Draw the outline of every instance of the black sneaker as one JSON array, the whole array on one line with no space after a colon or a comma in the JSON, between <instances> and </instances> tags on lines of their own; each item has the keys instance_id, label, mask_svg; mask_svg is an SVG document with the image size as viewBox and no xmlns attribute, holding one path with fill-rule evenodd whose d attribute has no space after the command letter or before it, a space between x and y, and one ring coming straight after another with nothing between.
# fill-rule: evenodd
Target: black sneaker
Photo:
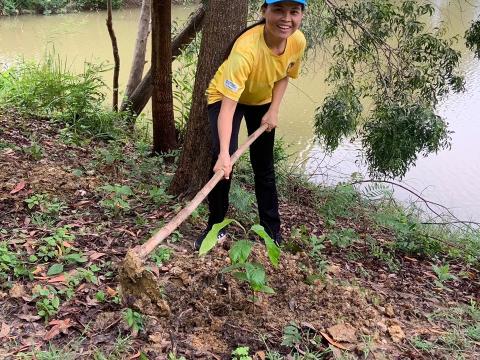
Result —
<instances>
[{"instance_id":1,"label":"black sneaker","mask_svg":"<svg viewBox=\"0 0 480 360\"><path fill-rule=\"evenodd\" d=\"M211 229L205 229L202 234L195 240L194 244L194 248L197 252L199 250L203 241L204 240ZM225 229L221 229L218 234L217 237L217 243L225 239L227 235L227 233Z\"/></svg>"}]
</instances>

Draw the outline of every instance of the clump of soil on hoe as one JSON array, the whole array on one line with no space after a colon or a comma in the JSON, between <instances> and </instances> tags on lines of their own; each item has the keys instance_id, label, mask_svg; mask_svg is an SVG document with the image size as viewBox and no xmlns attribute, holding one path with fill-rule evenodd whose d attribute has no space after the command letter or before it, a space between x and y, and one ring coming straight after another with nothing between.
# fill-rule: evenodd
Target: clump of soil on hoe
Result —
<instances>
[{"instance_id":1,"label":"clump of soil on hoe","mask_svg":"<svg viewBox=\"0 0 480 360\"><path fill-rule=\"evenodd\" d=\"M65 134L45 119L27 118L12 112L0 113L0 250L3 256L0 262L0 358L40 358L41 351L59 350L65 358L91 359L100 354L121 359L136 359L144 355L149 359L166 359L171 354L188 359L230 359L232 351L241 346L249 346L252 358L265 359L270 351L276 351L284 358L326 359L333 358L389 359L422 358L448 359L461 354L466 360L480 357L480 340L475 338L475 330L480 328L480 311L475 304L480 301L479 275L475 269L460 263L451 265L450 272L459 275L442 288L437 285L428 259L397 254L400 270L391 273L386 263L371 255L366 244L360 241L347 248L340 248L326 242L322 253L326 262L322 278L306 244L288 238L292 229L304 224L310 235L321 236L325 231L322 220L313 208L289 202L281 203L285 239L297 242L298 253L283 251L278 269L269 265L264 245L259 241L254 244L252 261L265 265L269 286L276 290L274 295L256 294L255 302L247 285L221 271L230 264L228 251L237 235L235 228L229 229L232 236L201 259L189 245L205 225L205 217L191 218L179 228L181 236L172 237L164 245L171 253L169 259L157 264L147 260L152 294L140 294L137 288L131 287L121 303L117 275L127 251L148 238L164 222L172 218L178 209L175 199L168 199L163 203L153 202L148 190L159 185L159 178L173 172L169 165L148 163L155 160L141 154L132 141L124 141L113 150L111 143L99 141L80 146L65 140ZM101 202L111 196L102 189L106 184L130 187L136 195L126 198L130 207L119 213L113 212ZM355 228L363 239L367 234L385 244L392 240L389 234L372 232L362 220L350 224L348 219L337 219L337 226ZM48 239L62 234L64 238L51 257L39 257L40 249ZM58 307L51 306L49 317L42 316L46 298L51 302L59 298ZM121 151L122 157L114 161L105 161L105 152ZM143 321L133 327L132 314L143 311ZM39 204L30 207L32 196L41 195ZM73 253L78 254L78 262L64 260ZM63 267L59 273L51 268L61 263ZM49 291L40 295L39 287ZM28 271L23 274L20 264Z\"/></svg>"}]
</instances>

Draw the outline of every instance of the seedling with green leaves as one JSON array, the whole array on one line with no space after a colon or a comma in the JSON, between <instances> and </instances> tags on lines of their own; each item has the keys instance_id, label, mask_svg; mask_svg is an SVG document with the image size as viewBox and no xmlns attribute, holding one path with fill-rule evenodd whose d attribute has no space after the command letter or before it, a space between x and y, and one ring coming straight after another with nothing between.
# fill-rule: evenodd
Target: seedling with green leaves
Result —
<instances>
[{"instance_id":1,"label":"seedling with green leaves","mask_svg":"<svg viewBox=\"0 0 480 360\"><path fill-rule=\"evenodd\" d=\"M161 266L170 260L172 251L169 247L160 246L150 255L150 259L154 261L159 268Z\"/></svg>"},{"instance_id":2,"label":"seedling with green leaves","mask_svg":"<svg viewBox=\"0 0 480 360\"><path fill-rule=\"evenodd\" d=\"M30 146L22 148L26 155L28 155L31 159L36 160L41 160L44 155L43 149L39 143L34 140L32 140L32 142Z\"/></svg>"},{"instance_id":3,"label":"seedling with green leaves","mask_svg":"<svg viewBox=\"0 0 480 360\"><path fill-rule=\"evenodd\" d=\"M432 265L433 270L437 276L437 280L435 280L435 284L440 287L443 287L445 282L452 280L456 280L458 278L457 277L449 272L449 266L448 264L440 266Z\"/></svg>"},{"instance_id":4,"label":"seedling with green leaves","mask_svg":"<svg viewBox=\"0 0 480 360\"><path fill-rule=\"evenodd\" d=\"M153 186L149 191L149 195L152 201L157 205L161 205L166 204L172 199L171 195L167 194L165 188Z\"/></svg>"},{"instance_id":5,"label":"seedling with green leaves","mask_svg":"<svg viewBox=\"0 0 480 360\"><path fill-rule=\"evenodd\" d=\"M135 195L132 190L129 186L116 184L114 185L106 185L101 188L105 194L105 198L99 204L104 207L109 212L115 216L118 216L119 214L128 212L130 210L129 199Z\"/></svg>"},{"instance_id":6,"label":"seedling with green leaves","mask_svg":"<svg viewBox=\"0 0 480 360\"><path fill-rule=\"evenodd\" d=\"M222 272L225 273L232 272L232 275L238 280L248 283L253 294L253 300L255 300L255 293L260 292L269 294L273 294L274 290L267 285L267 279L264 266L258 263L249 262L248 259L252 251L253 243L248 240L239 240L234 243L229 252L229 255L232 265L223 269ZM274 242L261 225L255 225L250 229L264 240L270 262L276 267L278 266L280 254L280 249ZM227 219L221 223L214 225L202 243L198 255L203 256L215 246L217 239L218 232L229 224L235 220Z\"/></svg>"},{"instance_id":7,"label":"seedling with green leaves","mask_svg":"<svg viewBox=\"0 0 480 360\"><path fill-rule=\"evenodd\" d=\"M13 272L13 276L17 277L29 275L30 273L21 260L19 260L17 254L9 249L7 242L0 242L0 280L7 280Z\"/></svg>"},{"instance_id":8,"label":"seedling with green leaves","mask_svg":"<svg viewBox=\"0 0 480 360\"><path fill-rule=\"evenodd\" d=\"M71 243L75 240L75 236L71 232L69 226L62 226L64 227L57 228L54 233L50 236L43 238L34 256L29 259L34 262L38 259L45 261L49 261L55 259L57 259L67 264L78 263L84 263L88 260L83 254L75 249Z\"/></svg>"},{"instance_id":9,"label":"seedling with green leaves","mask_svg":"<svg viewBox=\"0 0 480 360\"><path fill-rule=\"evenodd\" d=\"M58 216L61 211L66 208L65 204L56 198L52 198L47 194L35 194L26 199L25 202L27 204L27 208L34 211L32 215L32 219L35 224L42 225L46 223L48 224L52 224Z\"/></svg>"},{"instance_id":10,"label":"seedling with green leaves","mask_svg":"<svg viewBox=\"0 0 480 360\"><path fill-rule=\"evenodd\" d=\"M129 308L127 308L123 313L124 318L128 325L132 330L133 333L136 334L140 331L143 330L143 315Z\"/></svg>"},{"instance_id":11,"label":"seedling with green leaves","mask_svg":"<svg viewBox=\"0 0 480 360\"><path fill-rule=\"evenodd\" d=\"M252 360L252 358L253 357L249 356L249 347L243 346L239 346L241 347L237 347L233 352L232 350L232 360Z\"/></svg>"},{"instance_id":12,"label":"seedling with green leaves","mask_svg":"<svg viewBox=\"0 0 480 360\"><path fill-rule=\"evenodd\" d=\"M39 316L44 318L46 322L53 316L58 312L60 304L60 299L58 296L58 292L53 287L49 285L45 287L38 285L33 288L33 298L37 299L36 304L37 312Z\"/></svg>"},{"instance_id":13,"label":"seedling with green leaves","mask_svg":"<svg viewBox=\"0 0 480 360\"><path fill-rule=\"evenodd\" d=\"M327 237L333 246L338 246L336 247L344 248L349 246L358 239L358 235L355 231L354 229L348 228L347 229L335 230L332 231L328 233Z\"/></svg>"}]
</instances>

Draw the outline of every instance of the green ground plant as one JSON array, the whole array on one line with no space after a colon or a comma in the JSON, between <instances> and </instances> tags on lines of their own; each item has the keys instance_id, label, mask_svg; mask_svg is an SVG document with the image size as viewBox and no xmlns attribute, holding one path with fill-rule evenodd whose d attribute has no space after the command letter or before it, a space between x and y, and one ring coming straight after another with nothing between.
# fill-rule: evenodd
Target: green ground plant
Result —
<instances>
[{"instance_id":1,"label":"green ground plant","mask_svg":"<svg viewBox=\"0 0 480 360\"><path fill-rule=\"evenodd\" d=\"M86 262L87 258L71 244L75 241L75 235L72 234L69 226L65 226L55 229L52 235L42 238L34 256L29 259L33 262L38 260L45 261L58 260L66 264L78 264ZM56 273L59 273L64 270L62 270ZM53 272L50 273L54 276Z\"/></svg>"},{"instance_id":2,"label":"green ground plant","mask_svg":"<svg viewBox=\"0 0 480 360\"><path fill-rule=\"evenodd\" d=\"M117 184L113 185L108 184L100 187L104 194L104 199L100 201L100 205L106 209L107 213L115 217L130 211L130 206L129 201L134 195L133 191L129 186L125 185L121 185Z\"/></svg>"},{"instance_id":3,"label":"green ground plant","mask_svg":"<svg viewBox=\"0 0 480 360\"><path fill-rule=\"evenodd\" d=\"M58 199L47 194L35 194L24 200L28 209L33 210L32 217L32 222L40 226L46 225L51 227L58 219L59 214L67 207L63 202Z\"/></svg>"},{"instance_id":4,"label":"green ground plant","mask_svg":"<svg viewBox=\"0 0 480 360\"><path fill-rule=\"evenodd\" d=\"M2 280L1 288L6 281L10 279L12 275L16 278L26 276L31 276L31 272L27 268L23 262L18 257L17 252L12 251L8 246L7 242L0 242L0 280Z\"/></svg>"},{"instance_id":5,"label":"green ground plant","mask_svg":"<svg viewBox=\"0 0 480 360\"><path fill-rule=\"evenodd\" d=\"M85 63L83 73L77 75L69 71L69 66L54 51L46 52L44 57L39 63L23 60L19 60L6 70L0 73L0 109L13 108L21 112L57 120L69 127L69 132L85 134L94 137L107 139L116 138L123 133L123 114L107 111L103 106L106 86L100 74L108 69L104 64Z\"/></svg>"},{"instance_id":6,"label":"green ground plant","mask_svg":"<svg viewBox=\"0 0 480 360\"><path fill-rule=\"evenodd\" d=\"M330 241L332 245L337 247L344 248L348 247L358 240L358 235L354 229L350 228L334 230L328 232L326 239Z\"/></svg>"},{"instance_id":7,"label":"green ground plant","mask_svg":"<svg viewBox=\"0 0 480 360\"><path fill-rule=\"evenodd\" d=\"M236 349L232 351L232 360L252 360L252 358L253 357L249 356L249 347L243 346L239 347L236 348Z\"/></svg>"},{"instance_id":8,"label":"green ground plant","mask_svg":"<svg viewBox=\"0 0 480 360\"><path fill-rule=\"evenodd\" d=\"M127 324L132 330L133 333L136 334L140 331L143 330L144 324L144 320L142 314L133 310L129 308L128 308L123 312L123 316Z\"/></svg>"},{"instance_id":9,"label":"green ground plant","mask_svg":"<svg viewBox=\"0 0 480 360\"><path fill-rule=\"evenodd\" d=\"M155 262L157 266L161 267L162 266L170 260L172 255L172 250L169 248L164 246L160 246L155 249L155 251L150 255L150 259Z\"/></svg>"},{"instance_id":10,"label":"green ground plant","mask_svg":"<svg viewBox=\"0 0 480 360\"><path fill-rule=\"evenodd\" d=\"M32 140L31 145L23 148L24 153L34 160L39 160L43 158L44 154L44 153L43 149L39 143L34 140Z\"/></svg>"},{"instance_id":11,"label":"green ground plant","mask_svg":"<svg viewBox=\"0 0 480 360\"><path fill-rule=\"evenodd\" d=\"M445 265L438 266L436 265L432 265L432 269L438 278L435 280L435 284L440 287L443 287L446 282L452 280L456 280L457 278L456 276L450 273L450 269L449 264L445 264Z\"/></svg>"},{"instance_id":12,"label":"green ground plant","mask_svg":"<svg viewBox=\"0 0 480 360\"><path fill-rule=\"evenodd\" d=\"M44 318L46 323L52 317L58 313L60 305L60 299L57 290L49 285L46 286L36 285L32 291L33 298L36 299L36 304L37 312L38 316Z\"/></svg>"}]
</instances>

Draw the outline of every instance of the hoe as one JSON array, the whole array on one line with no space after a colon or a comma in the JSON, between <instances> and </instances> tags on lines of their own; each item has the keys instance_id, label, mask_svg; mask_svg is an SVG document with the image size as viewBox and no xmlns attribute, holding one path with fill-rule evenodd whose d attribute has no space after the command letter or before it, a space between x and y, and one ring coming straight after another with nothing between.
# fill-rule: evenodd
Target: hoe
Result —
<instances>
[{"instance_id":1,"label":"hoe","mask_svg":"<svg viewBox=\"0 0 480 360\"><path fill-rule=\"evenodd\" d=\"M159 282L155 275L143 266L143 262L150 253L178 227L198 206L205 198L215 186L224 177L224 170L218 170L209 181L183 209L167 224L155 233L146 243L139 245L128 251L119 268L119 278L122 297L127 303L131 303L140 309L144 314L159 316L169 316L170 310L167 302L163 299ZM248 137L248 138L231 157L232 166L252 143L267 129L267 125L264 124Z\"/></svg>"}]
</instances>

